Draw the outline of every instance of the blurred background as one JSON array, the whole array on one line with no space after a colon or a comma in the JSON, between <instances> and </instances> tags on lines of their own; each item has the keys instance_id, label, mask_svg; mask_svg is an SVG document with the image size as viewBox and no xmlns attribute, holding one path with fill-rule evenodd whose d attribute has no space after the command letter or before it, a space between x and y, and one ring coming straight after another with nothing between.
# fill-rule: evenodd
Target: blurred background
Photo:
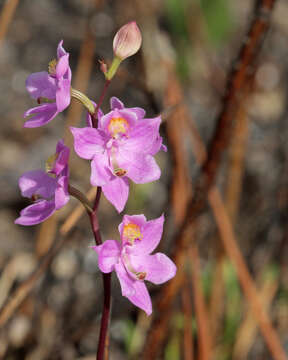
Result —
<instances>
[{"instance_id":1,"label":"blurred background","mask_svg":"<svg viewBox=\"0 0 288 360\"><path fill-rule=\"evenodd\" d=\"M235 125L229 135L230 145L225 149L209 203L186 232L185 248L177 236L177 230L185 217L186 204L192 193L193 184L198 181L206 147L213 135L231 63L235 60L253 17L255 1L203 0L49 0L0 0L0 308L0 359L50 360L95 359L102 303L102 279L97 266L97 254L88 248L94 241L87 216L74 200L42 225L30 227L14 226L14 221L28 201L20 196L17 181L22 172L43 167L47 158L54 152L58 139L64 137L66 144L73 145L68 126L85 126L85 115L80 105L74 100L69 108L45 127L30 129L23 129L23 112L36 105L25 90L25 80L30 73L46 70L49 61L55 57L58 42L63 38L65 49L69 52L73 86L97 102L105 80L99 68L99 58L111 63L113 37L119 27L131 20L136 20L143 34L143 45L140 52L123 63L111 84L102 107L104 113L109 111L109 98L116 95L129 107L139 106L145 108L148 118L162 114L161 132L169 152L156 155L163 174L159 182L132 186L125 214L144 213L149 220L165 212L166 224L160 249L171 256L178 256L178 274L170 286L149 286L154 308L153 315L149 318L121 295L117 278L113 278L113 295L109 345L111 359L197 359L202 360L286 359L279 354L288 350L288 225L288 149L287 145L288 127L288 1L278 0L272 14L271 25L257 58L252 78L233 120ZM122 218L102 196L99 214L103 239L119 239L117 228ZM89 189L90 164L74 155L71 160L71 183L91 197L95 196L95 189Z\"/></svg>"}]
</instances>

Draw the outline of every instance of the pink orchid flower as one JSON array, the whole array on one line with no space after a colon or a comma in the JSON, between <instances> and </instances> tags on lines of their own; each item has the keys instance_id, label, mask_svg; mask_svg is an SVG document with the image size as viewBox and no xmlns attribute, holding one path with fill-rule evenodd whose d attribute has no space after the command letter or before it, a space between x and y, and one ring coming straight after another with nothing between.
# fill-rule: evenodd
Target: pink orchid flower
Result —
<instances>
[{"instance_id":1,"label":"pink orchid flower","mask_svg":"<svg viewBox=\"0 0 288 360\"><path fill-rule=\"evenodd\" d=\"M68 179L69 175L68 164L70 149L64 145L62 140L57 143L56 153L51 164L49 164L49 168L46 172L41 169L27 172L22 175L19 180L19 186L23 197L31 198L34 203L26 207L20 212L20 216L15 221L16 224L25 225L34 225L42 222L52 215L57 210L63 207L69 201L68 186Z\"/></svg>"},{"instance_id":2,"label":"pink orchid flower","mask_svg":"<svg viewBox=\"0 0 288 360\"><path fill-rule=\"evenodd\" d=\"M144 310L149 316L152 312L152 305L150 295L143 280L147 280L155 284L161 284L169 280L175 276L177 270L175 265L164 253L156 253L152 255L150 254L158 245L162 236L164 217L163 215L155 220L147 221L144 215L133 215L131 216L125 215L122 222L119 226L119 230L121 238L121 244L115 240L106 240L101 246L91 246L98 254L98 263L100 270L104 273L109 273L115 270L121 286L122 295L126 297L136 306Z\"/></svg>"},{"instance_id":3,"label":"pink orchid flower","mask_svg":"<svg viewBox=\"0 0 288 360\"><path fill-rule=\"evenodd\" d=\"M42 126L46 124L56 117L57 114L61 112L69 106L71 98L70 92L71 86L71 76L72 78L71 70L69 66L69 55L62 46L63 41L59 42L57 50L57 60L52 60L49 64L49 72L46 71L34 73L29 76L26 81L26 88L32 98L36 99L40 102L41 100L48 101L36 107L30 109L24 113L24 118L31 117L25 122L24 127L33 128Z\"/></svg>"},{"instance_id":4,"label":"pink orchid flower","mask_svg":"<svg viewBox=\"0 0 288 360\"><path fill-rule=\"evenodd\" d=\"M144 117L146 112L142 109L137 107L133 108L125 108L122 102L113 96L111 102L112 111L105 115L99 110L98 130L92 127L78 128L70 128L74 138L74 149L79 156L85 159L91 160L91 176L90 181L93 186L101 186L105 196L115 207L121 213L127 201L129 193L129 179L138 184L141 184L154 181L159 179L161 172L153 156L161 149L166 151L166 147L162 145L162 139L159 134L159 129L161 120L160 116L148 119ZM91 124L91 120L89 115L86 123Z\"/></svg>"}]
</instances>

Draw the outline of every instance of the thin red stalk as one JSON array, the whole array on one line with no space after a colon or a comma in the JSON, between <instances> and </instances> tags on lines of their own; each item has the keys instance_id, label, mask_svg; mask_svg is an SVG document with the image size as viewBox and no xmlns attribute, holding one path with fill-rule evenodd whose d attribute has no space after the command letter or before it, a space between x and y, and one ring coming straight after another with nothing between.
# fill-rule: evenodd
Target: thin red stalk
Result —
<instances>
[{"instance_id":1,"label":"thin red stalk","mask_svg":"<svg viewBox=\"0 0 288 360\"><path fill-rule=\"evenodd\" d=\"M104 296L103 306L100 329L96 360L103 360L105 353L105 347L108 327L109 325L109 320L111 301L111 273L107 274L102 273L103 278ZM89 214L90 221L96 245L101 245L102 241L99 226L98 215L97 213L102 191L101 187L97 187L97 191L96 196L94 201L93 212ZM103 88L102 93L96 107L95 112L92 116L92 123L94 128L97 128L98 122L98 111L103 102L106 93L111 81L110 80L106 80Z\"/></svg>"},{"instance_id":2,"label":"thin red stalk","mask_svg":"<svg viewBox=\"0 0 288 360\"><path fill-rule=\"evenodd\" d=\"M95 112L92 116L92 123L94 128L97 128L98 120L98 111L103 102L105 96L108 88L111 82L111 80L106 79L103 89L102 93L98 102L96 106Z\"/></svg>"}]
</instances>

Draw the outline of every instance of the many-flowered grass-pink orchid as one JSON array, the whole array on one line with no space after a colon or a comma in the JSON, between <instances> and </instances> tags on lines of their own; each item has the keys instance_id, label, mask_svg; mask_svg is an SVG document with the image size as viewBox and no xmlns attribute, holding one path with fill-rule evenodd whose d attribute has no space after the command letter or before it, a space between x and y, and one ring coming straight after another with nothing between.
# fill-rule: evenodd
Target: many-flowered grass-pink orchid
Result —
<instances>
[{"instance_id":1,"label":"many-flowered grass-pink orchid","mask_svg":"<svg viewBox=\"0 0 288 360\"><path fill-rule=\"evenodd\" d=\"M74 147L77 154L82 158L91 160L91 176L90 181L93 186L101 186L105 196L116 208L121 213L127 201L129 193L129 179L138 184L141 184L154 181L159 179L161 172L153 156L161 149L166 149L162 144L162 139L159 134L159 129L161 120L160 116L148 119L144 117L146 112L142 109L137 107L133 108L125 108L122 102L113 96L111 102L112 111L105 115L100 116L98 120L98 128L87 127L83 128L70 128L74 138ZM88 118L88 123L91 123Z\"/></svg>"},{"instance_id":2,"label":"many-flowered grass-pink orchid","mask_svg":"<svg viewBox=\"0 0 288 360\"><path fill-rule=\"evenodd\" d=\"M176 272L176 266L165 254L159 253L151 254L159 243L162 235L164 218L163 215L155 220L147 221L144 215L133 215L131 216L125 215L122 222L119 226L119 230L121 238L121 244L115 240L107 240L101 245L92 247L98 254L98 263L100 270L104 273L109 273L115 270L121 286L122 295L127 297L133 304L142 309L149 315L152 313L152 305L150 295L143 280L147 280L155 284L161 284L169 280L175 276Z\"/></svg>"},{"instance_id":3,"label":"many-flowered grass-pink orchid","mask_svg":"<svg viewBox=\"0 0 288 360\"><path fill-rule=\"evenodd\" d=\"M27 172L22 175L19 180L19 186L23 197L31 198L34 203L26 207L20 212L20 216L15 221L16 224L25 225L34 225L42 222L52 215L57 210L61 208L69 201L68 186L68 177L69 175L68 164L70 149L64 145L63 141L59 141L56 149L56 153L48 164L46 172L41 169Z\"/></svg>"},{"instance_id":4,"label":"many-flowered grass-pink orchid","mask_svg":"<svg viewBox=\"0 0 288 360\"><path fill-rule=\"evenodd\" d=\"M69 106L71 98L70 92L71 86L71 76L72 78L71 70L69 66L69 53L66 52L62 45L64 41L60 41L57 50L57 59L53 60L49 63L48 72L46 71L34 73L29 76L26 81L26 87L31 97L38 100L39 102L43 99L48 102L42 104L36 107L30 109L24 113L24 118L31 117L25 122L24 127L33 128L42 126L51 121L57 114L61 112Z\"/></svg>"}]
</instances>

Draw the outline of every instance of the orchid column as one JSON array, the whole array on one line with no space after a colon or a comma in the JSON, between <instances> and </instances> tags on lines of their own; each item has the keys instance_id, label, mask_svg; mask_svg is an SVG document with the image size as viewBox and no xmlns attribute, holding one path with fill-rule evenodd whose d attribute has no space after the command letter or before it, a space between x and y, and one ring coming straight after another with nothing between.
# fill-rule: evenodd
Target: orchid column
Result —
<instances>
[{"instance_id":1,"label":"orchid column","mask_svg":"<svg viewBox=\"0 0 288 360\"><path fill-rule=\"evenodd\" d=\"M123 211L129 195L129 183L142 184L160 179L161 171L153 156L162 150L167 150L159 133L161 117L145 118L146 111L138 107L125 107L122 101L115 97L110 100L111 110L106 114L102 113L101 106L107 89L121 62L138 51L141 45L141 33L135 22L130 22L122 27L116 34L113 42L114 58L109 68L102 61L101 68L106 80L97 105L84 94L71 87L72 74L69 64L69 54L63 49L63 40L58 44L57 58L49 62L48 71L35 73L29 76L26 82L26 87L32 98L37 100L39 105L25 112L25 127L39 127L48 123L69 106L72 97L78 99L87 110L86 127L70 129L74 137L74 148L79 157L91 161L91 172L90 179L91 185L97 187L97 193L93 205L88 201L84 194L70 184L68 163L70 149L60 140L57 145L55 154L50 157L46 163L46 170L31 170L20 177L19 184L22 195L31 199L33 203L21 211L20 216L14 223L25 225L35 225L45 220L69 201L69 195L76 197L85 207L89 217L96 244L91 249L97 252L99 268L103 274L104 300L97 354L97 359L104 359L105 348L110 312L111 274L114 269L121 285L122 295L128 298L133 304L142 309L149 315L152 313L152 302L144 280L160 285L175 276L176 270L175 264L162 252L151 255L161 239L164 220L164 214L154 220L147 221L144 215L124 215L123 220L119 227L121 243L115 240L107 240L102 243L98 219L98 208L102 192L119 213Z\"/></svg>"}]
</instances>

